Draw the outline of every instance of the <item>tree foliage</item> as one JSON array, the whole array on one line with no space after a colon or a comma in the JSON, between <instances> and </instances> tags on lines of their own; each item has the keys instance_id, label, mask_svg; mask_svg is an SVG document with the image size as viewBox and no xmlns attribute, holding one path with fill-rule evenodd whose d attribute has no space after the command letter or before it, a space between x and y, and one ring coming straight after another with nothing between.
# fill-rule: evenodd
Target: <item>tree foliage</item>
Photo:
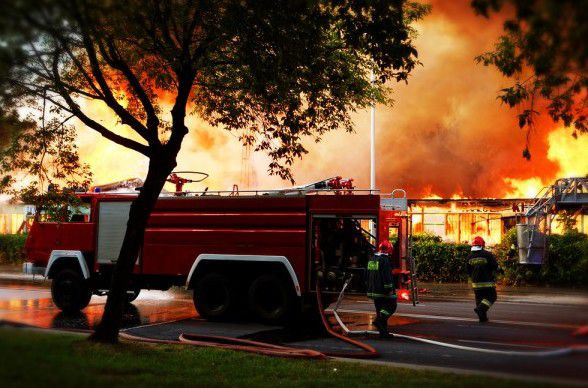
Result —
<instances>
[{"instance_id":1,"label":"tree foliage","mask_svg":"<svg viewBox=\"0 0 588 388\"><path fill-rule=\"evenodd\" d=\"M28 128L35 124L21 119L17 112L13 109L6 109L7 107L3 105L0 99L0 150L5 149L10 143L14 136Z\"/></svg>"},{"instance_id":2,"label":"tree foliage","mask_svg":"<svg viewBox=\"0 0 588 388\"><path fill-rule=\"evenodd\" d=\"M514 10L514 16L507 19L504 24L504 33L497 41L493 50L477 57L475 60L487 66L493 65L505 76L513 78L514 84L501 90L498 98L509 107L519 107L518 119L520 128L525 128L527 132L527 144L522 156L530 159L529 142L535 120L542 110L537 108L542 99L547 102L546 110L553 120L573 129L572 136L576 136L587 132L588 62L588 2L571 0L472 0L472 5L476 12L486 17L503 9Z\"/></svg>"},{"instance_id":3,"label":"tree foliage","mask_svg":"<svg viewBox=\"0 0 588 388\"><path fill-rule=\"evenodd\" d=\"M251 144L271 155L270 172L292 180L289 165L306 151L302 141L305 136L319 137L328 131L340 128L353 130L349 113L375 102L386 102L389 94L383 82L393 79L404 82L418 61L411 37L413 31L409 23L422 17L429 9L415 2L395 1L133 1L126 2L85 0L81 1L17 0L1 7L9 22L4 26L3 49L12 63L10 76L3 80L11 95L37 99L44 94L58 112L77 116L85 124L111 140L148 156L152 155L155 148L180 141L185 128L175 132L167 110L173 104L172 112L184 113L186 105L212 124L238 131L244 143ZM80 100L101 101L140 136L140 141L124 138L85 113ZM370 84L369 75L373 70L379 82Z\"/></svg>"},{"instance_id":4,"label":"tree foliage","mask_svg":"<svg viewBox=\"0 0 588 388\"><path fill-rule=\"evenodd\" d=\"M9 144L0 152L0 172L6 174L2 178L0 189L4 191L14 189L19 190L17 184L26 182L27 178L31 178L30 185L40 191L46 191L51 184L56 185L60 184L67 188L76 188L87 189L89 185L91 176L88 165L81 162L75 142L75 131L73 127L64 124L56 119L54 119L38 128L33 124L12 134Z\"/></svg>"},{"instance_id":5,"label":"tree foliage","mask_svg":"<svg viewBox=\"0 0 588 388\"><path fill-rule=\"evenodd\" d=\"M0 193L8 194L15 200L34 205L50 219L64 221L69 217L68 205L75 206L80 203L75 194L76 190L88 190L92 175L88 165L81 162L75 142L75 129L54 117L46 123L44 114L38 119L32 115L23 121L14 109L0 124L4 143L0 151Z\"/></svg>"}]
</instances>

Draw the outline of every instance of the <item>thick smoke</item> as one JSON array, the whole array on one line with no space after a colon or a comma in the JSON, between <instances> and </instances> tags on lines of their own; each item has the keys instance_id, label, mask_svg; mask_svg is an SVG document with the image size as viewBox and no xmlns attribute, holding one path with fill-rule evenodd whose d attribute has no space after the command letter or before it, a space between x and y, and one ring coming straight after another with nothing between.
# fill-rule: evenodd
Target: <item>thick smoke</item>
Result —
<instances>
[{"instance_id":1,"label":"thick smoke","mask_svg":"<svg viewBox=\"0 0 588 388\"><path fill-rule=\"evenodd\" d=\"M506 178L525 179L537 177L546 182L558 174L558 165L547 158L547 134L557 126L545 119L541 120L532 136L531 162L521 157L525 142L525 133L516 126L516 110L509 110L496 99L497 92L511 81L500 76L496 70L474 63L474 56L490 48L501 31L503 19L499 18L488 20L474 15L468 1L434 2L432 14L418 25L419 34L416 43L423 65L414 72L407 85L394 85L395 107L377 106L377 185L385 191L398 187L405 188L413 198L435 194L446 198L455 194L472 197L504 195L513 189L505 182ZM364 187L368 185L369 144L367 139L369 128L369 116L361 113L356 121L357 135L340 134L326 138L325 144L317 146L298 170L298 178L310 171L315 178L339 172L357 177Z\"/></svg>"},{"instance_id":2,"label":"thick smoke","mask_svg":"<svg viewBox=\"0 0 588 388\"><path fill-rule=\"evenodd\" d=\"M474 15L468 0L455 1L433 1L433 12L417 25L419 33L416 44L423 66L416 69L407 84L394 85L394 107L378 106L376 115L377 145L377 186L386 192L398 187L406 189L410 197L435 195L449 197L455 194L471 197L499 197L507 194L518 195L525 184L541 185L568 171L580 174L588 173L586 153L573 139L557 140L569 133L543 116L532 135L531 162L522 157L526 134L517 127L516 110L509 110L496 99L497 91L513 82L504 78L495 70L475 63L473 57L491 48L502 30L503 17L495 16L490 20ZM357 187L369 187L369 111L354 113L356 133L348 134L341 132L329 134L317 145L310 138L307 143L309 153L293 167L297 185L337 175L356 178ZM227 189L240 180L243 162L242 149L235 136L220 128L212 128L196 118L189 118L188 122L191 132L179 156L179 167L183 170L199 170L209 172L212 177L205 183L212 189ZM97 141L95 134L85 134L82 139L82 154L86 154L96 173L96 181L110 181L131 176L144 176L147 165L145 159L105 140ZM250 160L253 169L251 185L257 188L288 187L288 183L266 175L268 160L264 155L254 154ZM129 155L128 162L122 167L116 154ZM578 140L586 145L586 138Z\"/></svg>"}]
</instances>

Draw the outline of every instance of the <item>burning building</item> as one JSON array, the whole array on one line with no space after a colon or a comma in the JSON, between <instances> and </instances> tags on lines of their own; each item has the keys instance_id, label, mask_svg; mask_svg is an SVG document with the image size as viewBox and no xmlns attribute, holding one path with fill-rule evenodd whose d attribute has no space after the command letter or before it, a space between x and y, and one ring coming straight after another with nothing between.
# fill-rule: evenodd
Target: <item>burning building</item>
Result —
<instances>
[{"instance_id":1,"label":"burning building","mask_svg":"<svg viewBox=\"0 0 588 388\"><path fill-rule=\"evenodd\" d=\"M504 233L522 220L522 214L536 202L536 198L502 199L455 199L431 198L427 199L409 199L408 204L412 222L412 234L430 233L441 237L444 241L457 243L461 242L470 243L474 236L482 236L490 246L499 243ZM575 215L577 230L583 233L588 233L588 213L584 212ZM562 232L563 227L556 216L552 226L552 233Z\"/></svg>"},{"instance_id":2,"label":"burning building","mask_svg":"<svg viewBox=\"0 0 588 388\"><path fill-rule=\"evenodd\" d=\"M0 201L0 234L11 234L24 233L28 232L29 223L35 210L34 206L25 204L18 203L12 204L5 200Z\"/></svg>"}]
</instances>

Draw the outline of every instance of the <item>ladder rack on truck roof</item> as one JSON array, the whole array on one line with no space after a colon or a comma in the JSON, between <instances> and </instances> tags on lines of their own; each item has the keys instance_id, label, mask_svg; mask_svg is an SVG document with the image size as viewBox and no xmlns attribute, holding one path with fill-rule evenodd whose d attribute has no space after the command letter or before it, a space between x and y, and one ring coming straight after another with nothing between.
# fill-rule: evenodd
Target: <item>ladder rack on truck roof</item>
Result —
<instances>
[{"instance_id":1,"label":"ladder rack on truck roof","mask_svg":"<svg viewBox=\"0 0 588 388\"><path fill-rule=\"evenodd\" d=\"M361 194L381 194L380 190L362 189L325 189L303 190L298 190L286 189L288 190L272 189L268 190L261 189L257 190L240 190L237 192L229 190L184 191L180 192L161 192L160 197L171 197L180 199L187 197L193 198L196 197L233 197L256 196L291 196L300 195L300 196L312 194L313 195L346 193ZM121 195L134 196L139 195L137 191L123 192L95 192L77 193L80 195L95 195L114 196Z\"/></svg>"},{"instance_id":2,"label":"ladder rack on truck roof","mask_svg":"<svg viewBox=\"0 0 588 388\"><path fill-rule=\"evenodd\" d=\"M379 194L381 190L365 189L356 189L353 185L353 179L344 179L340 176L336 176L308 184L288 188L278 189L239 190L238 186L234 185L232 190L216 190L212 191L207 188L202 191L186 191L162 192L159 197L187 197L210 196L226 196L230 197L241 196L257 196L261 195L268 196L286 196L330 193L338 195L345 194ZM133 191L102 192L103 188L119 187L121 182L126 184L132 180L128 180L94 187L94 193L117 195L136 195L140 188L140 186Z\"/></svg>"}]
</instances>

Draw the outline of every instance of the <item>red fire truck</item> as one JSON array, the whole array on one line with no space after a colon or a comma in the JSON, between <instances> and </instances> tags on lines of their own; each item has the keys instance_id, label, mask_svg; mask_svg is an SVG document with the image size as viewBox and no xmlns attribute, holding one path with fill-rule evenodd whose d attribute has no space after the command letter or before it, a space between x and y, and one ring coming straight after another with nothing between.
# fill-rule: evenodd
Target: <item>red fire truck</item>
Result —
<instances>
[{"instance_id":1,"label":"red fire truck","mask_svg":"<svg viewBox=\"0 0 588 388\"><path fill-rule=\"evenodd\" d=\"M393 262L400 289L410 286L411 267L408 254L409 220L405 210L406 198L380 195L374 192L357 190L338 177L301 188L276 191L238 193L209 192L195 193L176 193L161 196L148 222L141 251L137 258L128 295L129 301L135 300L141 289L166 290L173 286L185 286L193 291L195 306L201 316L212 319L226 318L245 309L253 316L267 322L281 322L314 300L315 284L319 282L323 295L337 295L345 281L351 278L349 293L366 294L363 278L367 261L379 240L390 238L394 243ZM112 271L121 247L133 194L109 193L79 193L84 206L75 208L69 222L35 221L26 241L26 252L34 267L42 267L46 277L52 279L52 295L54 303L63 311L75 311L85 308L93 294L102 295L107 294Z\"/></svg>"}]
</instances>

